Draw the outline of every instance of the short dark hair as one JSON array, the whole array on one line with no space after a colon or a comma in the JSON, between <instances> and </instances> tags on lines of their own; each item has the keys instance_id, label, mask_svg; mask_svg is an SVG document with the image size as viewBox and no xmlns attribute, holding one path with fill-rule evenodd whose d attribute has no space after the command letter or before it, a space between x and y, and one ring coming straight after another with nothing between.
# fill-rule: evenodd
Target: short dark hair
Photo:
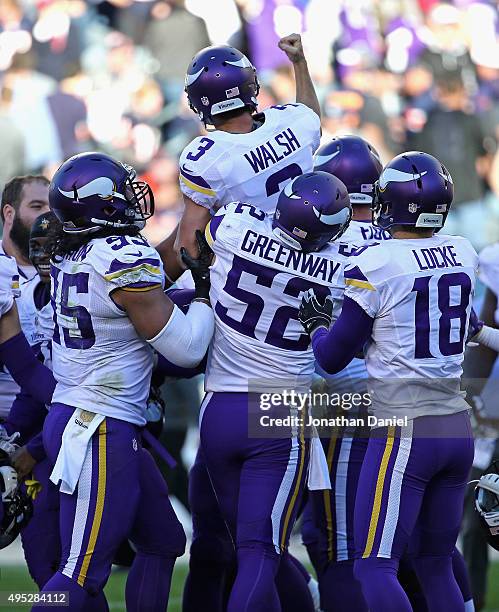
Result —
<instances>
[{"instance_id":1,"label":"short dark hair","mask_svg":"<svg viewBox=\"0 0 499 612\"><path fill-rule=\"evenodd\" d=\"M9 204L15 208L16 212L18 211L22 196L24 185L34 182L40 182L46 185L50 185L50 181L43 175L24 175L20 176L17 176L8 181L3 189L0 207L0 216L3 224L5 220L4 213L5 206Z\"/></svg>"}]
</instances>

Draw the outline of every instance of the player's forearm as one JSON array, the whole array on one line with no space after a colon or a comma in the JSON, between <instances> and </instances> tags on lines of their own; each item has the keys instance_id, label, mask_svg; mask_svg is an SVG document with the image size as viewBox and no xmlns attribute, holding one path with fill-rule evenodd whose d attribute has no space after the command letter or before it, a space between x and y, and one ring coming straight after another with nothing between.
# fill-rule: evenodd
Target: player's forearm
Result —
<instances>
[{"instance_id":1,"label":"player's forearm","mask_svg":"<svg viewBox=\"0 0 499 612\"><path fill-rule=\"evenodd\" d=\"M308 68L307 61L304 59L293 64L296 87L296 102L304 104L313 110L320 118L321 114L320 106Z\"/></svg>"},{"instance_id":2,"label":"player's forearm","mask_svg":"<svg viewBox=\"0 0 499 612\"><path fill-rule=\"evenodd\" d=\"M484 325L480 331L474 336L473 335L472 341L477 342L481 345L492 350L496 353L499 353L499 329L497 329Z\"/></svg>"},{"instance_id":3,"label":"player's forearm","mask_svg":"<svg viewBox=\"0 0 499 612\"><path fill-rule=\"evenodd\" d=\"M205 355L214 332L214 316L211 307L206 303L194 301L185 316L176 306L164 328L154 337L147 340L157 352L164 356L172 363L183 368L193 368L201 362Z\"/></svg>"},{"instance_id":4,"label":"player's forearm","mask_svg":"<svg viewBox=\"0 0 499 612\"><path fill-rule=\"evenodd\" d=\"M36 400L29 394L21 392L16 397L11 407L7 418L2 424L10 435L16 432L20 433L22 443L26 442L42 429L47 412L45 404Z\"/></svg>"},{"instance_id":5,"label":"player's forearm","mask_svg":"<svg viewBox=\"0 0 499 612\"><path fill-rule=\"evenodd\" d=\"M373 321L357 303L346 296L340 316L329 331L324 328L320 328L312 335L312 347L318 364L327 372L333 374L342 371L362 349L371 336Z\"/></svg>"},{"instance_id":6,"label":"player's forearm","mask_svg":"<svg viewBox=\"0 0 499 612\"><path fill-rule=\"evenodd\" d=\"M176 241L178 226L171 234L156 247L163 263L165 273L169 282L172 283L178 279L185 270L180 261L179 258L178 252L175 247L175 241Z\"/></svg>"},{"instance_id":7,"label":"player's forearm","mask_svg":"<svg viewBox=\"0 0 499 612\"><path fill-rule=\"evenodd\" d=\"M37 400L46 404L50 404L56 384L55 379L51 371L38 360L22 332L0 344L0 362L4 363L10 373L18 385Z\"/></svg>"}]
</instances>

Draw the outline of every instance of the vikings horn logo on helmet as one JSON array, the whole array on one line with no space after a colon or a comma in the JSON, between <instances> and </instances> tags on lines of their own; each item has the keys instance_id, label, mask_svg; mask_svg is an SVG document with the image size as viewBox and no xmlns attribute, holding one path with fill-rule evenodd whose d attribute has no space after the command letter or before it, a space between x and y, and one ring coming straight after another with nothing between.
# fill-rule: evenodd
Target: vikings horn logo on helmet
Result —
<instances>
[{"instance_id":1,"label":"vikings horn logo on helmet","mask_svg":"<svg viewBox=\"0 0 499 612\"><path fill-rule=\"evenodd\" d=\"M284 194L288 197L294 199L301 199L301 196L300 196L295 193L294 192L293 188L294 180L293 180L287 184L284 189Z\"/></svg>"},{"instance_id":2,"label":"vikings horn logo on helmet","mask_svg":"<svg viewBox=\"0 0 499 612\"><path fill-rule=\"evenodd\" d=\"M394 168L386 168L382 173L379 179L379 187L383 191L390 182L409 182L413 180L418 180L428 172L424 171L420 173L413 174L398 170Z\"/></svg>"},{"instance_id":3,"label":"vikings horn logo on helmet","mask_svg":"<svg viewBox=\"0 0 499 612\"><path fill-rule=\"evenodd\" d=\"M342 224L346 222L349 216L349 209L345 208L341 210L334 214L328 215L323 214L314 206L312 206L313 211L319 220L323 223L327 225L333 225Z\"/></svg>"},{"instance_id":4,"label":"vikings horn logo on helmet","mask_svg":"<svg viewBox=\"0 0 499 612\"><path fill-rule=\"evenodd\" d=\"M337 150L332 153L328 155L316 155L314 158L314 167L319 167L325 164L335 157L340 153L340 149L338 148Z\"/></svg>"},{"instance_id":5,"label":"vikings horn logo on helmet","mask_svg":"<svg viewBox=\"0 0 499 612\"><path fill-rule=\"evenodd\" d=\"M77 200L93 196L98 196L104 199L109 199L116 197L126 201L125 196L115 191L115 184L109 177L100 177L91 181L85 185L79 188L75 188L71 191L65 191L59 188L60 193L66 197L70 198L74 198Z\"/></svg>"}]
</instances>

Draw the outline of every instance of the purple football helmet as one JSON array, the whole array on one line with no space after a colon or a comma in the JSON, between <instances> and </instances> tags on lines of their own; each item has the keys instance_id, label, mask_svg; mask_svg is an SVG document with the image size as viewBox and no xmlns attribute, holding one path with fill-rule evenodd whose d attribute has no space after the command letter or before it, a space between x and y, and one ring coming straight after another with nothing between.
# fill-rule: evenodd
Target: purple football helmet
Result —
<instances>
[{"instance_id":1,"label":"purple football helmet","mask_svg":"<svg viewBox=\"0 0 499 612\"><path fill-rule=\"evenodd\" d=\"M450 174L443 164L434 157L424 152L411 151L397 156L384 167L379 179L375 185L375 192L373 206L373 223L385 229L398 225L439 230L444 224L453 200L453 182Z\"/></svg>"},{"instance_id":2,"label":"purple football helmet","mask_svg":"<svg viewBox=\"0 0 499 612\"><path fill-rule=\"evenodd\" d=\"M291 248L308 252L320 250L327 243L340 237L346 229L351 219L352 211L347 190L344 184L338 178L328 173L319 171L304 174L297 177L287 184L279 196L272 224L274 235Z\"/></svg>"},{"instance_id":3,"label":"purple football helmet","mask_svg":"<svg viewBox=\"0 0 499 612\"><path fill-rule=\"evenodd\" d=\"M374 184L379 178L382 169L382 165L378 152L366 141L360 137L352 135L333 138L330 142L322 146L317 150L314 160L314 170L325 171L339 178L345 185L348 191L352 205L359 204L371 205L374 193Z\"/></svg>"},{"instance_id":4,"label":"purple football helmet","mask_svg":"<svg viewBox=\"0 0 499 612\"><path fill-rule=\"evenodd\" d=\"M239 108L248 107L252 111L256 110L259 87L256 70L247 57L237 49L227 45L205 47L194 56L189 66L185 79L185 88L190 108L196 112L205 124L213 124L213 116Z\"/></svg>"},{"instance_id":5,"label":"purple football helmet","mask_svg":"<svg viewBox=\"0 0 499 612\"><path fill-rule=\"evenodd\" d=\"M81 233L97 231L101 227L120 228L135 226L142 230L146 220L154 214L154 198L150 186L142 181L135 181L136 173L132 167L124 164L103 153L89 152L73 156L63 163L55 173L50 185L49 194L49 203L51 209L63 225L64 231L70 233Z\"/></svg>"}]
</instances>

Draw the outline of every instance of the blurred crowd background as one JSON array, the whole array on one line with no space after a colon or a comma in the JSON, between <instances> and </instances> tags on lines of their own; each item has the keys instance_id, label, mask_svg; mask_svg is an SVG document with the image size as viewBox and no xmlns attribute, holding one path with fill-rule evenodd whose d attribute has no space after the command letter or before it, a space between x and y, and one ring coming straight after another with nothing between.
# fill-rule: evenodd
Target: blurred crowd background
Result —
<instances>
[{"instance_id":1,"label":"blurred crowd background","mask_svg":"<svg viewBox=\"0 0 499 612\"><path fill-rule=\"evenodd\" d=\"M478 249L499 239L499 37L498 3L494 0L457 0L443 3L433 0L43 0L0 0L0 186L15 174L42 171L49 177L64 158L83 150L100 149L132 164L150 182L157 200L157 214L148 223L147 235L154 245L174 228L183 208L177 180L177 158L183 147L203 129L195 114L188 108L183 90L184 73L192 56L205 45L229 43L244 51L257 67L262 88L259 99L261 108L295 99L291 66L276 44L280 36L293 32L302 33L310 68L323 106L323 140L344 132L362 135L377 147L385 162L402 150L421 149L438 156L448 167L455 180L454 210L448 222L448 232L467 235Z\"/></svg>"}]
</instances>

